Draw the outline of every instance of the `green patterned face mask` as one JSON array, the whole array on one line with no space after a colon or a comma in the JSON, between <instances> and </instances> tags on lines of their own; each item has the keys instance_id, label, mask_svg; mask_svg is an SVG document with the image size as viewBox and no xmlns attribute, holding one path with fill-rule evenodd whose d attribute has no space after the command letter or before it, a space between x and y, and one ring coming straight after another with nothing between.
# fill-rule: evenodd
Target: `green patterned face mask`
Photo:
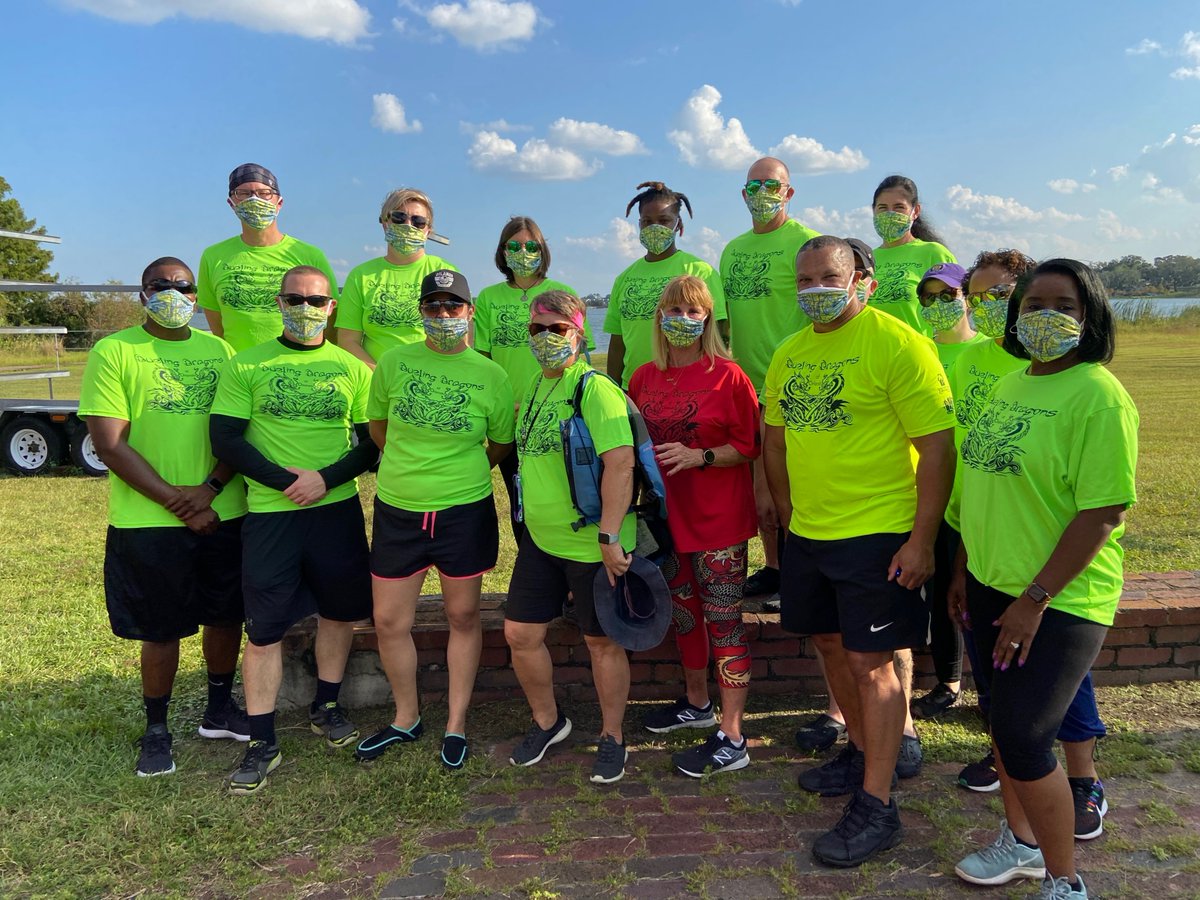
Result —
<instances>
[{"instance_id":1,"label":"green patterned face mask","mask_svg":"<svg viewBox=\"0 0 1200 900\"><path fill-rule=\"evenodd\" d=\"M952 330L964 317L966 310L964 301L960 297L946 301L938 299L928 306L921 305L920 312L922 318L932 327L935 332L947 332Z\"/></svg>"},{"instance_id":2,"label":"green patterned face mask","mask_svg":"<svg viewBox=\"0 0 1200 900\"><path fill-rule=\"evenodd\" d=\"M469 318L431 317L427 316L422 318L423 328L427 338L438 350L448 351L457 347L468 333L470 322Z\"/></svg>"},{"instance_id":3,"label":"green patterned face mask","mask_svg":"<svg viewBox=\"0 0 1200 900\"><path fill-rule=\"evenodd\" d=\"M754 221L759 224L764 224L772 220L782 209L785 202L782 194L761 189L755 193L746 196L745 201L747 208L750 212Z\"/></svg>"},{"instance_id":4,"label":"green patterned face mask","mask_svg":"<svg viewBox=\"0 0 1200 900\"><path fill-rule=\"evenodd\" d=\"M148 316L155 322L165 328L172 329L181 328L189 323L195 311L195 301L175 289L168 289L149 294L146 299L145 309Z\"/></svg>"},{"instance_id":5,"label":"green patterned face mask","mask_svg":"<svg viewBox=\"0 0 1200 900\"><path fill-rule=\"evenodd\" d=\"M305 303L295 306L284 305L282 312L284 329L300 341L312 340L321 334L325 329L328 322L329 307L315 307Z\"/></svg>"},{"instance_id":6,"label":"green patterned face mask","mask_svg":"<svg viewBox=\"0 0 1200 900\"><path fill-rule=\"evenodd\" d=\"M1018 317L1015 327L1016 337L1035 361L1044 362L1057 360L1078 346L1082 334L1083 324L1071 316L1051 309L1042 309L1024 313Z\"/></svg>"},{"instance_id":7,"label":"green patterned face mask","mask_svg":"<svg viewBox=\"0 0 1200 900\"><path fill-rule=\"evenodd\" d=\"M505 249L505 260L506 264L515 277L527 278L535 275L541 266L542 256L540 252L534 253L524 250L515 252Z\"/></svg>"},{"instance_id":8,"label":"green patterned face mask","mask_svg":"<svg viewBox=\"0 0 1200 900\"><path fill-rule=\"evenodd\" d=\"M275 203L255 197L252 197L234 206L234 211L241 222L253 229L259 231L264 230L276 221L278 214L278 208Z\"/></svg>"},{"instance_id":9,"label":"green patterned face mask","mask_svg":"<svg viewBox=\"0 0 1200 900\"><path fill-rule=\"evenodd\" d=\"M426 236L423 230L408 224L401 225L388 222L385 226L385 238L390 248L400 255L410 255L422 249L426 242Z\"/></svg>"},{"instance_id":10,"label":"green patterned face mask","mask_svg":"<svg viewBox=\"0 0 1200 900\"><path fill-rule=\"evenodd\" d=\"M997 339L1003 336L1005 330L1009 300L1012 289L1010 285L999 285L987 291L970 295L967 301L971 304L973 323L977 331L989 338Z\"/></svg>"},{"instance_id":11,"label":"green patterned face mask","mask_svg":"<svg viewBox=\"0 0 1200 900\"><path fill-rule=\"evenodd\" d=\"M907 213L891 211L874 213L873 222L874 228L884 244L893 242L902 237L912 227L913 221Z\"/></svg>"},{"instance_id":12,"label":"green patterned face mask","mask_svg":"<svg viewBox=\"0 0 1200 900\"><path fill-rule=\"evenodd\" d=\"M653 224L640 229L639 238L642 245L650 254L655 255L661 254L672 245L675 239L675 232L674 228L658 224Z\"/></svg>"}]
</instances>

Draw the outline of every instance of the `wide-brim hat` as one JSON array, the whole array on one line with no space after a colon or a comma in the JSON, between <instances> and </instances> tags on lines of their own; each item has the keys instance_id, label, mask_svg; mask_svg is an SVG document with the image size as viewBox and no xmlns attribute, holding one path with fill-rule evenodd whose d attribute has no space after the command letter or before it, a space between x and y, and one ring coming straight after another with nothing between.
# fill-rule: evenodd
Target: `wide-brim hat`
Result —
<instances>
[{"instance_id":1,"label":"wide-brim hat","mask_svg":"<svg viewBox=\"0 0 1200 900\"><path fill-rule=\"evenodd\" d=\"M609 584L607 569L601 566L595 576L593 588L595 615L602 629L611 640L628 650L635 651L653 649L663 641L672 620L672 602L669 588L659 568L645 558L634 556L628 571L618 578L615 586Z\"/></svg>"}]
</instances>

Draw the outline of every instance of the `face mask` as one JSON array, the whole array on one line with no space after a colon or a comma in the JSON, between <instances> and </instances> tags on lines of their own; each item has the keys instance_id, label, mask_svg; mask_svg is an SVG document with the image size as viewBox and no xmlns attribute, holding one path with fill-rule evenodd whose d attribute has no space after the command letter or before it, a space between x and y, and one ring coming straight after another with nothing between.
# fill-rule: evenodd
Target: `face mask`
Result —
<instances>
[{"instance_id":1,"label":"face mask","mask_svg":"<svg viewBox=\"0 0 1200 900\"><path fill-rule=\"evenodd\" d=\"M400 255L409 255L421 250L425 246L426 238L424 231L409 224L401 225L389 222L385 226L385 239L390 248Z\"/></svg>"},{"instance_id":2,"label":"face mask","mask_svg":"<svg viewBox=\"0 0 1200 900\"><path fill-rule=\"evenodd\" d=\"M869 278L863 276L856 285L855 290L857 298L863 303L865 304L869 301L868 286Z\"/></svg>"},{"instance_id":3,"label":"face mask","mask_svg":"<svg viewBox=\"0 0 1200 900\"><path fill-rule=\"evenodd\" d=\"M745 201L747 208L750 212L754 221L759 224L764 224L772 220L782 209L785 201L781 194L769 192L761 188L756 194L746 196Z\"/></svg>"},{"instance_id":4,"label":"face mask","mask_svg":"<svg viewBox=\"0 0 1200 900\"><path fill-rule=\"evenodd\" d=\"M299 340L304 341L314 339L324 331L328 321L328 310L304 303L297 306L284 306L282 310L282 317L285 330Z\"/></svg>"},{"instance_id":5,"label":"face mask","mask_svg":"<svg viewBox=\"0 0 1200 900\"><path fill-rule=\"evenodd\" d=\"M1082 332L1083 324L1070 316L1055 310L1043 309L1029 312L1018 316L1015 328L1017 338L1035 361L1048 362L1059 359L1078 346Z\"/></svg>"},{"instance_id":6,"label":"face mask","mask_svg":"<svg viewBox=\"0 0 1200 900\"><path fill-rule=\"evenodd\" d=\"M929 307L921 306L920 313L923 319L932 327L935 332L947 332L953 329L965 315L965 303L960 297L950 301L935 300Z\"/></svg>"},{"instance_id":7,"label":"face mask","mask_svg":"<svg viewBox=\"0 0 1200 900\"><path fill-rule=\"evenodd\" d=\"M1003 336L1005 330L1008 306L1008 296L992 299L984 300L974 307L972 314L974 325L977 331L989 338L995 339Z\"/></svg>"},{"instance_id":8,"label":"face mask","mask_svg":"<svg viewBox=\"0 0 1200 900\"><path fill-rule=\"evenodd\" d=\"M149 294L145 306L148 317L164 328L173 329L179 328L188 324L194 312L194 301L173 288Z\"/></svg>"},{"instance_id":9,"label":"face mask","mask_svg":"<svg viewBox=\"0 0 1200 900\"><path fill-rule=\"evenodd\" d=\"M234 211L241 222L253 229L261 231L267 228L276 221L278 214L278 208L273 202L255 197L252 197L234 206Z\"/></svg>"},{"instance_id":10,"label":"face mask","mask_svg":"<svg viewBox=\"0 0 1200 900\"><path fill-rule=\"evenodd\" d=\"M845 309L849 302L849 291L845 288L834 288L819 286L798 291L797 298L801 310L814 322L824 324L834 321Z\"/></svg>"},{"instance_id":11,"label":"face mask","mask_svg":"<svg viewBox=\"0 0 1200 900\"><path fill-rule=\"evenodd\" d=\"M655 224L640 229L639 238L642 245L650 254L656 255L661 254L675 241L675 230L667 226Z\"/></svg>"},{"instance_id":12,"label":"face mask","mask_svg":"<svg viewBox=\"0 0 1200 900\"><path fill-rule=\"evenodd\" d=\"M574 345L570 337L558 335L550 331L544 331L530 337L529 342L530 350L541 367L550 370L560 369L576 352Z\"/></svg>"},{"instance_id":13,"label":"face mask","mask_svg":"<svg viewBox=\"0 0 1200 900\"><path fill-rule=\"evenodd\" d=\"M897 240L905 234L912 227L912 221L907 213L889 211L875 213L873 220L874 229L884 243L890 243Z\"/></svg>"},{"instance_id":14,"label":"face mask","mask_svg":"<svg viewBox=\"0 0 1200 900\"><path fill-rule=\"evenodd\" d=\"M535 275L541 266L543 256L539 253L531 253L524 250L516 252L505 250L505 260L506 264L515 277L527 278Z\"/></svg>"},{"instance_id":15,"label":"face mask","mask_svg":"<svg viewBox=\"0 0 1200 900\"><path fill-rule=\"evenodd\" d=\"M455 318L445 318L423 317L422 321L426 336L437 349L447 351L456 347L468 333L470 321L467 317Z\"/></svg>"},{"instance_id":16,"label":"face mask","mask_svg":"<svg viewBox=\"0 0 1200 900\"><path fill-rule=\"evenodd\" d=\"M706 319L694 319L687 316L671 316L663 315L660 327L669 344L676 347L686 347L691 345L700 338L704 330Z\"/></svg>"}]
</instances>

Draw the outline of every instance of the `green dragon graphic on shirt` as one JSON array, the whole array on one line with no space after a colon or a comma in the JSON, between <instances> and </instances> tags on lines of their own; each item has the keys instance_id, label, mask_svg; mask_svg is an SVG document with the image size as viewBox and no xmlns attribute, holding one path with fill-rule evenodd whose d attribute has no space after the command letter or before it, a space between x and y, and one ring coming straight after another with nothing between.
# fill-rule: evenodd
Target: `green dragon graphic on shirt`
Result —
<instances>
[{"instance_id":1,"label":"green dragon graphic on shirt","mask_svg":"<svg viewBox=\"0 0 1200 900\"><path fill-rule=\"evenodd\" d=\"M383 328L402 327L420 328L422 323L418 301L419 286L415 282L402 284L386 284L375 282L365 286L364 295L371 296L370 306L366 316L366 321Z\"/></svg>"},{"instance_id":2,"label":"green dragon graphic on shirt","mask_svg":"<svg viewBox=\"0 0 1200 900\"><path fill-rule=\"evenodd\" d=\"M1018 444L1029 433L1035 416L1054 417L1057 411L1029 407L993 398L980 415L964 439L961 448L961 457L964 464L981 471L999 475L1023 476L1021 459L1025 452Z\"/></svg>"},{"instance_id":3,"label":"green dragon graphic on shirt","mask_svg":"<svg viewBox=\"0 0 1200 900\"><path fill-rule=\"evenodd\" d=\"M402 421L415 426L446 432L461 432L470 430L471 425L467 412L471 397L462 384L442 377L440 386L434 376L428 373L410 370L410 377L403 385L400 398L392 406L392 413Z\"/></svg>"},{"instance_id":4,"label":"green dragon graphic on shirt","mask_svg":"<svg viewBox=\"0 0 1200 900\"><path fill-rule=\"evenodd\" d=\"M559 455L562 451L560 421L569 415L570 403L563 401L567 411L561 414L559 410L560 402L547 402L543 408L539 409L533 422L527 424L518 417L518 429L519 451L522 457L535 457L553 453Z\"/></svg>"},{"instance_id":5,"label":"green dragon graphic on shirt","mask_svg":"<svg viewBox=\"0 0 1200 900\"><path fill-rule=\"evenodd\" d=\"M924 271L924 267L921 263L890 262L880 264L875 272L878 283L876 291L871 294L870 304L914 303L915 281L910 280L909 275L913 272L918 278Z\"/></svg>"},{"instance_id":6,"label":"green dragon graphic on shirt","mask_svg":"<svg viewBox=\"0 0 1200 900\"><path fill-rule=\"evenodd\" d=\"M528 344L529 337L528 324L530 315L528 309L515 305L505 305L492 308L494 319L491 336L491 343L493 347L522 347Z\"/></svg>"},{"instance_id":7,"label":"green dragon graphic on shirt","mask_svg":"<svg viewBox=\"0 0 1200 900\"><path fill-rule=\"evenodd\" d=\"M770 296L771 291L770 274L771 257L777 254L739 252L734 252L728 279L723 286L727 300L747 300Z\"/></svg>"},{"instance_id":8,"label":"green dragon graphic on shirt","mask_svg":"<svg viewBox=\"0 0 1200 900\"><path fill-rule=\"evenodd\" d=\"M345 371L339 371L282 366L267 369L272 373L268 383L268 389L260 404L260 412L284 419L304 419L314 421L334 421L346 418L348 413L348 399L338 389L337 381L348 377Z\"/></svg>"},{"instance_id":9,"label":"green dragon graphic on shirt","mask_svg":"<svg viewBox=\"0 0 1200 900\"><path fill-rule=\"evenodd\" d=\"M149 393L147 404L149 409L167 413L187 415L208 414L214 400L222 359L216 358L201 360L176 360L138 357L154 366L153 387Z\"/></svg>"},{"instance_id":10,"label":"green dragon graphic on shirt","mask_svg":"<svg viewBox=\"0 0 1200 900\"><path fill-rule=\"evenodd\" d=\"M220 277L220 304L239 311L255 311L262 312L277 308L276 298L282 276L288 270L282 266L267 266L231 265L226 268L224 275Z\"/></svg>"},{"instance_id":11,"label":"green dragon graphic on shirt","mask_svg":"<svg viewBox=\"0 0 1200 900\"><path fill-rule=\"evenodd\" d=\"M623 295L619 298L621 317L628 320L641 320L653 318L663 291L670 280L669 276L632 279L625 283Z\"/></svg>"},{"instance_id":12,"label":"green dragon graphic on shirt","mask_svg":"<svg viewBox=\"0 0 1200 900\"><path fill-rule=\"evenodd\" d=\"M845 378L840 371L833 371L823 374L798 372L784 383L779 403L782 415L788 428L799 431L822 432L852 425L854 420L847 408L847 401L839 397L845 385Z\"/></svg>"},{"instance_id":13,"label":"green dragon graphic on shirt","mask_svg":"<svg viewBox=\"0 0 1200 900\"><path fill-rule=\"evenodd\" d=\"M980 370L973 364L970 368L970 374L973 379L964 389L961 397L956 398L955 403L957 421L960 427L968 429L974 425L982 411L989 402L1000 375L997 373Z\"/></svg>"}]
</instances>

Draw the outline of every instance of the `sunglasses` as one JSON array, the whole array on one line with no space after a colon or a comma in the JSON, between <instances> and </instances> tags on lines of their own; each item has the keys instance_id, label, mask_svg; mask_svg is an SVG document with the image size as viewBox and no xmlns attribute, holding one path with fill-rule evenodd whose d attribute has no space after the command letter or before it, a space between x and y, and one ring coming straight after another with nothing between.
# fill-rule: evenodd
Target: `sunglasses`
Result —
<instances>
[{"instance_id":1,"label":"sunglasses","mask_svg":"<svg viewBox=\"0 0 1200 900\"><path fill-rule=\"evenodd\" d=\"M981 292L972 293L968 293L965 298L968 304L973 307L987 300L999 300L1008 299L1011 295L1015 285L1007 284L999 284Z\"/></svg>"},{"instance_id":2,"label":"sunglasses","mask_svg":"<svg viewBox=\"0 0 1200 900\"><path fill-rule=\"evenodd\" d=\"M427 217L416 215L411 215L405 212L397 210L388 214L387 219L392 223L401 225L410 224L415 228L422 229L429 225L429 221Z\"/></svg>"},{"instance_id":3,"label":"sunglasses","mask_svg":"<svg viewBox=\"0 0 1200 900\"><path fill-rule=\"evenodd\" d=\"M575 330L575 326L568 323L555 323L549 325L531 322L528 327L530 335L534 336L543 332L550 331L559 336L568 336Z\"/></svg>"},{"instance_id":4,"label":"sunglasses","mask_svg":"<svg viewBox=\"0 0 1200 900\"><path fill-rule=\"evenodd\" d=\"M956 298L954 291L944 291L942 292L921 294L918 299L922 306L926 307L930 307L936 302L953 302Z\"/></svg>"},{"instance_id":5,"label":"sunglasses","mask_svg":"<svg viewBox=\"0 0 1200 900\"><path fill-rule=\"evenodd\" d=\"M197 289L193 282L186 280L175 280L161 278L151 280L143 286L143 290L149 292L156 292L173 289L183 294L195 294Z\"/></svg>"},{"instance_id":6,"label":"sunglasses","mask_svg":"<svg viewBox=\"0 0 1200 900\"><path fill-rule=\"evenodd\" d=\"M532 240L528 240L523 243L513 240L508 240L505 245L506 249L510 252L515 253L519 253L522 249L530 253L535 253L539 252L541 248L539 242Z\"/></svg>"},{"instance_id":7,"label":"sunglasses","mask_svg":"<svg viewBox=\"0 0 1200 900\"><path fill-rule=\"evenodd\" d=\"M777 192L787 184L777 179L754 179L746 182L744 188L747 194L752 195L758 193L760 189L765 189L769 192Z\"/></svg>"},{"instance_id":8,"label":"sunglasses","mask_svg":"<svg viewBox=\"0 0 1200 900\"><path fill-rule=\"evenodd\" d=\"M325 307L333 298L329 296L321 295L305 295L292 293L278 295L288 306L295 307L306 303L314 307Z\"/></svg>"},{"instance_id":9,"label":"sunglasses","mask_svg":"<svg viewBox=\"0 0 1200 900\"><path fill-rule=\"evenodd\" d=\"M246 189L236 189L230 194L237 202L242 202L252 198L252 197L264 200L270 200L279 194L273 189L265 188L256 190Z\"/></svg>"},{"instance_id":10,"label":"sunglasses","mask_svg":"<svg viewBox=\"0 0 1200 900\"><path fill-rule=\"evenodd\" d=\"M464 301L452 299L440 299L423 301L419 304L422 312L434 313L443 310L456 315L460 313L468 304Z\"/></svg>"}]
</instances>

